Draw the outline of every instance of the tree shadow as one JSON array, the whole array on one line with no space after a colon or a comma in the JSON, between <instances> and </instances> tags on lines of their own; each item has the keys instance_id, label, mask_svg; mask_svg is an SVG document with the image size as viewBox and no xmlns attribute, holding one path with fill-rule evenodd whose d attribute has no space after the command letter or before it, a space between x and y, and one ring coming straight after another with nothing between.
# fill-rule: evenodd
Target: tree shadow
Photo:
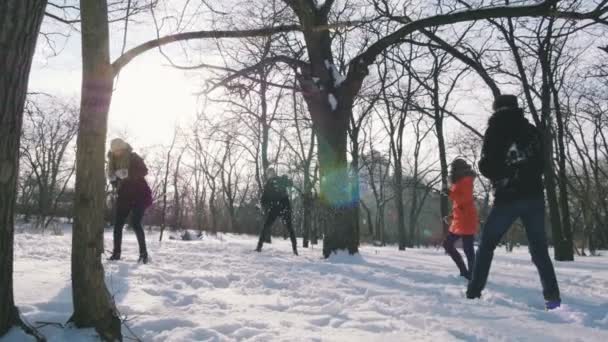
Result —
<instances>
[{"instance_id":1,"label":"tree shadow","mask_svg":"<svg viewBox=\"0 0 608 342\"><path fill-rule=\"evenodd\" d=\"M98 336L94 329L76 329L66 324L73 313L73 303L71 282L68 278L67 284L48 301L24 305L20 307L24 318L34 327L38 327L42 335L46 336L48 340L61 341L67 341L75 339L87 341L90 336L91 341L98 341ZM129 290L128 276L130 272L129 264L121 262L117 265L118 271L114 273L111 269L113 265L105 264L104 269L106 285L120 312L119 306Z\"/></svg>"}]
</instances>

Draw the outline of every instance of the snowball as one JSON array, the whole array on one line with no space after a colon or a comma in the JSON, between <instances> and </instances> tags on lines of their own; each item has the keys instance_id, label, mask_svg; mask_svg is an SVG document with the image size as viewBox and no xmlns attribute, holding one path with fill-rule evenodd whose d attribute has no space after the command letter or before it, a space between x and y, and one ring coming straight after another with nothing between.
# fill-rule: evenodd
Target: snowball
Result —
<instances>
[{"instance_id":1,"label":"snowball","mask_svg":"<svg viewBox=\"0 0 608 342\"><path fill-rule=\"evenodd\" d=\"M338 106L338 102L334 95L331 92L328 96L328 100L331 106L333 112L334 111L336 110Z\"/></svg>"}]
</instances>

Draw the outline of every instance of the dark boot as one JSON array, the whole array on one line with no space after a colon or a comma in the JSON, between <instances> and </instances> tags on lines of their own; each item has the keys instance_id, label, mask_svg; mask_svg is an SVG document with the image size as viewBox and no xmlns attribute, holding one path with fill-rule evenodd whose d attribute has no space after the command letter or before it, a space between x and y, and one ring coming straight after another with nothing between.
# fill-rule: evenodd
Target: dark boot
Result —
<instances>
[{"instance_id":1,"label":"dark boot","mask_svg":"<svg viewBox=\"0 0 608 342\"><path fill-rule=\"evenodd\" d=\"M452 259L457 266L460 272L460 275L464 277L470 281L469 271L465 265L461 255L457 250L454 245L456 241L461 237L452 233L449 233L443 243L443 246L445 250Z\"/></svg>"},{"instance_id":2,"label":"dark boot","mask_svg":"<svg viewBox=\"0 0 608 342\"><path fill-rule=\"evenodd\" d=\"M121 259L122 235L123 226L124 226L126 219L129 214L130 210L123 208L117 208L115 220L115 224L113 234L113 251L112 255L107 260L113 261Z\"/></svg>"},{"instance_id":3,"label":"dark boot","mask_svg":"<svg viewBox=\"0 0 608 342\"><path fill-rule=\"evenodd\" d=\"M114 261L119 260L121 259L121 255L118 251L118 254L117 252L113 252L111 256L107 259L110 261Z\"/></svg>"},{"instance_id":4,"label":"dark boot","mask_svg":"<svg viewBox=\"0 0 608 342\"><path fill-rule=\"evenodd\" d=\"M140 255L139 260L138 258L138 263L147 264L148 264L149 260L147 253L145 254Z\"/></svg>"},{"instance_id":5,"label":"dark boot","mask_svg":"<svg viewBox=\"0 0 608 342\"><path fill-rule=\"evenodd\" d=\"M145 208L135 208L132 212L132 224L134 232L136 236L139 248L139 254L140 256L138 262L145 264L149 263L148 262L148 256L144 230L141 222L144 216Z\"/></svg>"},{"instance_id":6,"label":"dark boot","mask_svg":"<svg viewBox=\"0 0 608 342\"><path fill-rule=\"evenodd\" d=\"M473 292L469 290L467 290L466 294L466 298L469 299L477 299L481 298L481 294L476 292Z\"/></svg>"}]
</instances>

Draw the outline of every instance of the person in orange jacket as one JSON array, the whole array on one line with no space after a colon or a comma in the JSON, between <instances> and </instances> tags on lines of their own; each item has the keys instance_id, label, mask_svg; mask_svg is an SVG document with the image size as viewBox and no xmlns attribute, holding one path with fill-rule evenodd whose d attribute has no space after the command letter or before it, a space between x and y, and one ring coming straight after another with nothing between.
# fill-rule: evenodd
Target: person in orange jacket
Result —
<instances>
[{"instance_id":1,"label":"person in orange jacket","mask_svg":"<svg viewBox=\"0 0 608 342\"><path fill-rule=\"evenodd\" d=\"M453 203L452 209L451 222L448 235L443 242L443 246L460 270L460 275L470 281L473 266L475 263L474 238L478 228L478 217L473 195L474 180L476 174L465 160L458 158L451 163L450 176L451 187L449 191L449 196ZM467 258L468 268L464 263L461 255L457 250L454 245L459 239L462 239L464 252Z\"/></svg>"}]
</instances>

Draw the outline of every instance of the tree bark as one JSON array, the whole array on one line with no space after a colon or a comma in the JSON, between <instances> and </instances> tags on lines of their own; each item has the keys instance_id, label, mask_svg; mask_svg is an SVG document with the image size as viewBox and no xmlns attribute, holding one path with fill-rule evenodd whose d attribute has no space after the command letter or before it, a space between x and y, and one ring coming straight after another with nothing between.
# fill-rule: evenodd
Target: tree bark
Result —
<instances>
[{"instance_id":1,"label":"tree bark","mask_svg":"<svg viewBox=\"0 0 608 342\"><path fill-rule=\"evenodd\" d=\"M82 81L80 118L77 142L75 200L75 215L73 227L72 254L72 283L74 312L70 320L79 328L94 327L102 339L110 341L122 341L121 324L116 307L105 283L101 256L103 252L103 214L105 181L104 172L104 161L108 111L111 99L113 83L113 74L110 62L108 18L106 1L92 0L81 0L83 77Z\"/></svg>"},{"instance_id":2,"label":"tree bark","mask_svg":"<svg viewBox=\"0 0 608 342\"><path fill-rule=\"evenodd\" d=\"M349 177L346 156L348 118L351 113L337 113L323 113L321 122L318 118L315 124L317 130L319 163L321 179L321 186L320 199L328 222L324 240L323 254L326 258L338 250L347 250L351 255L358 252L359 238L356 233L356 216L355 205ZM314 120L320 116L312 115Z\"/></svg>"},{"instance_id":3,"label":"tree bark","mask_svg":"<svg viewBox=\"0 0 608 342\"><path fill-rule=\"evenodd\" d=\"M263 188L267 179L267 172L270 165L268 154L270 135L271 124L270 124L268 116L268 105L267 100L268 84L267 80L268 78L268 74L265 69L265 67L260 67L259 73L261 82L260 83L260 90L259 90L261 110L261 116L260 120L261 128L261 142L260 149L262 169L262 183L260 189L260 195L263 191ZM269 229L267 233L264 237L264 243L272 243L272 229ZM264 220L262 220L258 229L261 231L264 225Z\"/></svg>"},{"instance_id":4,"label":"tree bark","mask_svg":"<svg viewBox=\"0 0 608 342\"><path fill-rule=\"evenodd\" d=\"M162 242L162 240L166 226L167 210L168 203L167 194L169 172L171 157L174 146L177 139L177 130L176 130L170 147L167 153L165 165L165 169L164 176L162 183L162 197L161 222L159 238L159 242Z\"/></svg>"},{"instance_id":5,"label":"tree bark","mask_svg":"<svg viewBox=\"0 0 608 342\"><path fill-rule=\"evenodd\" d=\"M438 145L441 169L441 187L442 191L440 199L440 210L442 218L449 216L449 205L448 196L446 195L448 188L448 166L447 162L446 151L443 128L443 116L438 117L439 114L436 114L435 128L437 133ZM449 227L447 221L442 219L442 227L443 237L447 236Z\"/></svg>"},{"instance_id":6,"label":"tree bark","mask_svg":"<svg viewBox=\"0 0 608 342\"><path fill-rule=\"evenodd\" d=\"M13 255L14 233L14 216L19 168L19 150L24 107L32 61L40 28L46 5L46 1L40 0L8 0L0 3L0 45L3 50L0 54L0 210L0 336L4 335L13 326L21 322L17 308L14 303L13 290Z\"/></svg>"},{"instance_id":7,"label":"tree bark","mask_svg":"<svg viewBox=\"0 0 608 342\"><path fill-rule=\"evenodd\" d=\"M312 219L312 194L309 192L305 192L303 196L303 248L309 248L309 242L311 233ZM304 178L307 178L306 174ZM305 179L305 185L307 182Z\"/></svg>"},{"instance_id":8,"label":"tree bark","mask_svg":"<svg viewBox=\"0 0 608 342\"><path fill-rule=\"evenodd\" d=\"M574 261L574 245L572 235L572 229L570 219L570 212L568 190L568 177L566 167L566 150L564 142L565 138L565 131L564 124L565 120L559 99L559 94L552 73L548 77L550 82L552 92L558 131L557 137L558 157L558 185L560 193L560 204L562 223L562 230L563 238L560 244L561 251L559 257L558 261Z\"/></svg>"},{"instance_id":9,"label":"tree bark","mask_svg":"<svg viewBox=\"0 0 608 342\"><path fill-rule=\"evenodd\" d=\"M553 156L552 135L549 128L546 126L541 130L543 133L543 141L545 154L544 159L544 180L549 210L550 220L552 231L552 238L554 246L554 256L556 260L561 260L562 256L565 251L562 245L563 238L559 208L558 195L557 197L553 160Z\"/></svg>"},{"instance_id":10,"label":"tree bark","mask_svg":"<svg viewBox=\"0 0 608 342\"><path fill-rule=\"evenodd\" d=\"M398 250L405 250L407 245L409 245L408 238L406 231L405 224L405 210L403 200L403 186L401 162L401 156L399 156L398 160L395 161L395 190L396 192L395 203L397 211L398 223L398 229L399 239Z\"/></svg>"}]
</instances>

